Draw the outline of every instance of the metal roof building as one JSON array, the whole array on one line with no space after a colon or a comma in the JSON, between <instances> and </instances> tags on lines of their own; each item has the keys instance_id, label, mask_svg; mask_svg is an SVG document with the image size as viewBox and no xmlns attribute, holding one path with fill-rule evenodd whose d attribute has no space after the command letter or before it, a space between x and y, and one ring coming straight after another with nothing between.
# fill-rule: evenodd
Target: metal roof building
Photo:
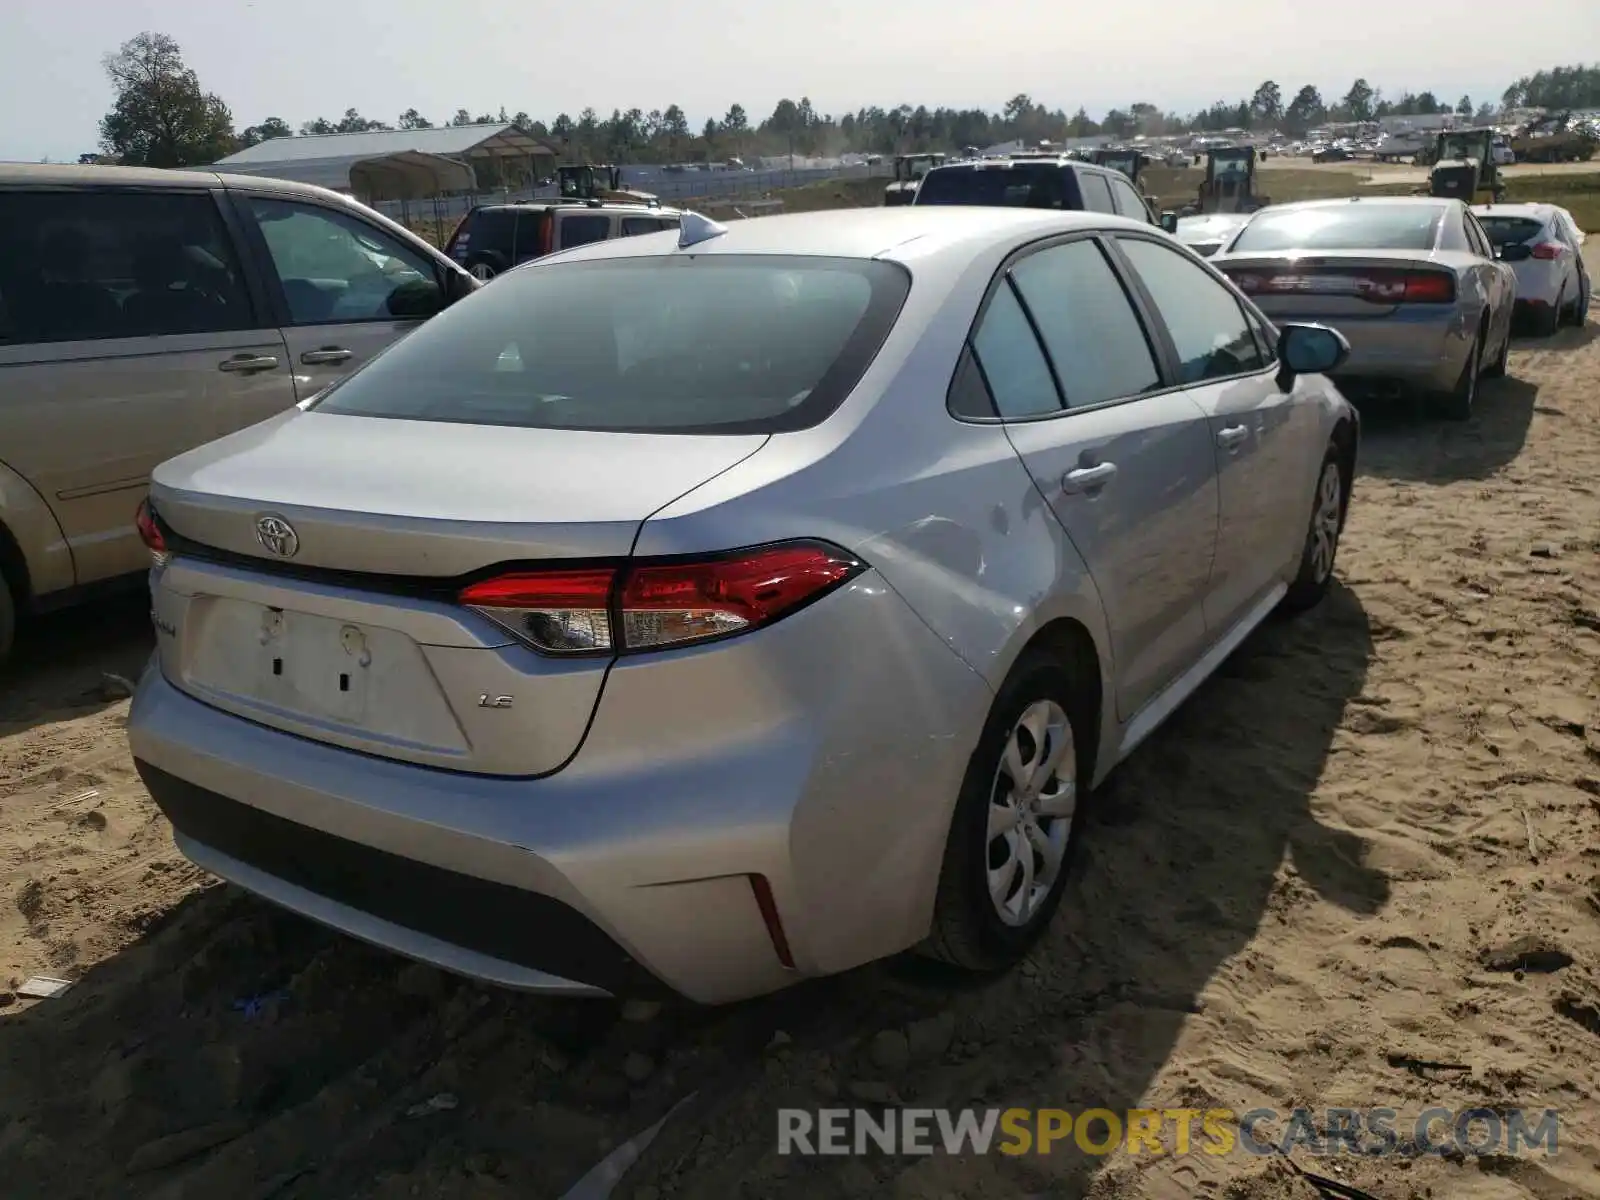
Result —
<instances>
[{"instance_id":1,"label":"metal roof building","mask_svg":"<svg viewBox=\"0 0 1600 1200\"><path fill-rule=\"evenodd\" d=\"M536 178L553 173L556 152L515 124L497 123L412 130L385 130L273 138L211 163L215 171L264 176L313 184L355 195L365 201L421 199L445 193L478 191L477 172L490 163L499 168L515 164L516 173Z\"/></svg>"}]
</instances>

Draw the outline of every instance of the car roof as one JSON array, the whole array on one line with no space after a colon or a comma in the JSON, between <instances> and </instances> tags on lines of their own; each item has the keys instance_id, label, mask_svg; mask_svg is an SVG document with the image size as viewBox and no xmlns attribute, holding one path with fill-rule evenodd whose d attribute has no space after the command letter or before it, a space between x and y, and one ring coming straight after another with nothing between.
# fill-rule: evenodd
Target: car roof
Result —
<instances>
[{"instance_id":1,"label":"car roof","mask_svg":"<svg viewBox=\"0 0 1600 1200\"><path fill-rule=\"evenodd\" d=\"M966 160L941 164L936 170L978 170L1022 164L1034 165L1038 164L1102 169L1095 164L1063 155L1021 154L1017 155L1003 155L975 160Z\"/></svg>"},{"instance_id":2,"label":"car roof","mask_svg":"<svg viewBox=\"0 0 1600 1200\"><path fill-rule=\"evenodd\" d=\"M87 164L56 164L0 163L0 184L29 186L174 188L179 189L222 185L227 187L317 194L347 200L351 198L317 185L262 176L216 172L206 167L164 169Z\"/></svg>"},{"instance_id":3,"label":"car roof","mask_svg":"<svg viewBox=\"0 0 1600 1200\"><path fill-rule=\"evenodd\" d=\"M727 222L722 234L697 243L684 254L777 254L827 257L908 259L947 254L957 257L991 247L1089 228L1112 228L1151 231L1150 224L1099 212L972 206L908 205L784 214ZM650 236L593 243L560 254L561 261L667 255L678 252L675 240Z\"/></svg>"},{"instance_id":4,"label":"car roof","mask_svg":"<svg viewBox=\"0 0 1600 1200\"><path fill-rule=\"evenodd\" d=\"M580 200L551 199L547 201L535 200L474 206L473 212L514 211L544 211L558 209L582 210L597 212L622 212L630 215L681 216L681 209L639 203L611 202L593 204Z\"/></svg>"}]
</instances>

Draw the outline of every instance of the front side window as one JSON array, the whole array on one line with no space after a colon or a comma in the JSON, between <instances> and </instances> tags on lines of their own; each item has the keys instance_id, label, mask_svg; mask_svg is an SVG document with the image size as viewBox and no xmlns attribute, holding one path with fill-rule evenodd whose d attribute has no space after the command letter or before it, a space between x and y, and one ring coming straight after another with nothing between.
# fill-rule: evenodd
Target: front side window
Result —
<instances>
[{"instance_id":1,"label":"front side window","mask_svg":"<svg viewBox=\"0 0 1600 1200\"><path fill-rule=\"evenodd\" d=\"M354 216L312 205L255 197L249 201L280 281L291 324L298 326L395 319L416 314L430 293L437 294L439 287L431 261Z\"/></svg>"},{"instance_id":2,"label":"front side window","mask_svg":"<svg viewBox=\"0 0 1600 1200\"><path fill-rule=\"evenodd\" d=\"M332 389L314 410L365 416L539 428L689 433L753 433L805 428L823 419L850 393L893 326L910 285L903 267L880 261L810 257L716 255L546 262L533 270L511 272L451 307Z\"/></svg>"},{"instance_id":3,"label":"front side window","mask_svg":"<svg viewBox=\"0 0 1600 1200\"><path fill-rule=\"evenodd\" d=\"M1111 182L1117 199L1121 214L1132 219L1147 221L1150 216L1143 200L1131 184L1121 179L1113 178Z\"/></svg>"},{"instance_id":4,"label":"front side window","mask_svg":"<svg viewBox=\"0 0 1600 1200\"><path fill-rule=\"evenodd\" d=\"M1057 245L1027 256L1013 268L1012 275L1034 319L1061 384L1067 407L1080 407L1133 396L1161 386L1158 368L1141 324L1122 285L1098 245L1089 239Z\"/></svg>"},{"instance_id":5,"label":"front side window","mask_svg":"<svg viewBox=\"0 0 1600 1200\"><path fill-rule=\"evenodd\" d=\"M1268 363L1234 292L1191 259L1168 246L1132 236L1118 241L1148 290L1176 346L1181 383L1195 384L1263 369Z\"/></svg>"},{"instance_id":6,"label":"front side window","mask_svg":"<svg viewBox=\"0 0 1600 1200\"><path fill-rule=\"evenodd\" d=\"M210 195L189 192L0 192L0 340L17 344L179 335L249 329L258 323L230 240Z\"/></svg>"},{"instance_id":7,"label":"front side window","mask_svg":"<svg viewBox=\"0 0 1600 1200\"><path fill-rule=\"evenodd\" d=\"M1085 172L1078 177L1085 210L1113 213L1115 210L1110 188L1105 177L1099 174Z\"/></svg>"}]
</instances>

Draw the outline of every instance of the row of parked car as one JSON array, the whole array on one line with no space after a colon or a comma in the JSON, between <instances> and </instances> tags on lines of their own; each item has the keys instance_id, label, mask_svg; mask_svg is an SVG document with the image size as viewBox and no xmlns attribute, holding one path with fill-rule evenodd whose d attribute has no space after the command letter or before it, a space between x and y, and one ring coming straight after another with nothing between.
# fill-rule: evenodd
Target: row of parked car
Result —
<instances>
[{"instance_id":1,"label":"row of parked car","mask_svg":"<svg viewBox=\"0 0 1600 1200\"><path fill-rule=\"evenodd\" d=\"M158 647L133 700L127 731L139 773L192 861L309 918L462 974L534 991L733 1000L912 948L979 972L1013 964L1041 936L1061 898L1093 790L1273 612L1313 607L1329 589L1354 477L1361 421L1333 379L1399 345L1285 315L1280 303L1304 292L1343 326L1382 309L1471 373L1503 362L1506 333L1489 278L1451 257L1476 220L1455 202L1271 209L1252 220L1261 264L1223 274L1143 219L1088 205L919 204L714 223L693 213L629 232L607 205L608 234L487 282L349 199L269 180L30 167L0 179L0 433L5 594L22 610L127 571L134 501ZM1431 242L1425 264L1334 245L1348 213ZM1319 237L1311 285L1283 285L1272 254ZM531 227L536 249L565 247L566 213ZM466 259L481 243L470 221L454 242ZM1443 316L1473 298L1473 321Z\"/></svg>"}]
</instances>

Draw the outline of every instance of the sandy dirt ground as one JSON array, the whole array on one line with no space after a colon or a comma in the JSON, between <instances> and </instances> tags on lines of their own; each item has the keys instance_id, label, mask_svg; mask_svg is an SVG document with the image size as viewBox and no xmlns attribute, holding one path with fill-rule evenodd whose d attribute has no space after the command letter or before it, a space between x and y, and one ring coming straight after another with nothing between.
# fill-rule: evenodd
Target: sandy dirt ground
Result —
<instances>
[{"instance_id":1,"label":"sandy dirt ground","mask_svg":"<svg viewBox=\"0 0 1600 1200\"><path fill-rule=\"evenodd\" d=\"M1099 793L1077 873L1052 933L1020 971L964 988L916 963L886 963L733 1008L626 1020L615 1005L543 1001L457 981L348 942L205 879L181 860L134 774L122 739L128 704L106 672L132 678L150 645L141 604L106 605L46 623L0 692L0 1195L218 1200L558 1197L603 1155L693 1093L616 1192L639 1200L849 1196L1253 1198L1313 1196L1282 1164L1244 1156L1025 1156L786 1159L776 1155L776 1108L846 1104L1231 1107L1553 1107L1563 1113L1558 1155L1295 1161L1357 1183L1382 1200L1556 1200L1600 1194L1600 325L1518 345L1508 379L1486 384L1474 421L1451 428L1406 412L1372 413L1336 588L1314 614L1266 626ZM30 1002L10 994L33 973L77 980L62 997Z\"/></svg>"},{"instance_id":2,"label":"sandy dirt ground","mask_svg":"<svg viewBox=\"0 0 1600 1200\"><path fill-rule=\"evenodd\" d=\"M1262 170L1305 170L1365 174L1375 183L1426 183L1429 178L1429 170L1402 163L1380 163L1364 160L1355 160L1317 164L1308 159L1274 156L1261 160L1257 167ZM1600 160L1580 163L1518 163L1499 168L1508 179L1544 175L1592 174L1600 169Z\"/></svg>"}]
</instances>

